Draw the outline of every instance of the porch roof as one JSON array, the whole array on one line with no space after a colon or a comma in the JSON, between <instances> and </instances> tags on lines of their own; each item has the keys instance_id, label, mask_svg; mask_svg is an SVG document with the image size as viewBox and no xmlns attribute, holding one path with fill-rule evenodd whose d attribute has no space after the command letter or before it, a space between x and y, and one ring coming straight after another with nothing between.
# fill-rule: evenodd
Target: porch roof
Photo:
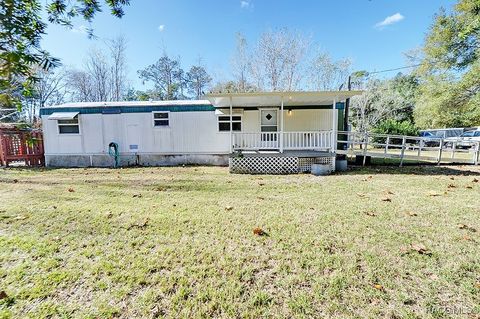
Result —
<instances>
[{"instance_id":1,"label":"porch roof","mask_svg":"<svg viewBox=\"0 0 480 319\"><path fill-rule=\"evenodd\" d=\"M293 106L308 106L332 104L334 100L340 102L346 99L363 93L363 91L304 91L302 92L264 92L242 93L212 93L205 96L212 104L215 108L222 108L229 107L231 102L233 107L264 107L279 106L283 98L284 107Z\"/></svg>"}]
</instances>

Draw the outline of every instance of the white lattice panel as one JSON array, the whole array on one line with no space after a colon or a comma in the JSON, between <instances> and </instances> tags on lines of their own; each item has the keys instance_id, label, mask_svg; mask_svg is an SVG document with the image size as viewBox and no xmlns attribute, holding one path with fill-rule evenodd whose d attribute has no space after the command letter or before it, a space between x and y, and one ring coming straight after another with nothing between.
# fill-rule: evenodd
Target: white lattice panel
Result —
<instances>
[{"instance_id":1,"label":"white lattice panel","mask_svg":"<svg viewBox=\"0 0 480 319\"><path fill-rule=\"evenodd\" d=\"M230 172L233 173L258 174L294 174L298 173L298 157L239 157L237 158L230 158L229 162Z\"/></svg>"},{"instance_id":2,"label":"white lattice panel","mask_svg":"<svg viewBox=\"0 0 480 319\"><path fill-rule=\"evenodd\" d=\"M311 172L312 163L313 164L323 164L330 165L331 172L332 171L334 171L334 166L335 164L334 157L318 157L312 158L314 157L310 157L308 158L299 158L299 172L308 173L306 172Z\"/></svg>"},{"instance_id":3,"label":"white lattice panel","mask_svg":"<svg viewBox=\"0 0 480 319\"><path fill-rule=\"evenodd\" d=\"M251 157L234 157L229 159L229 167L231 173L250 174L288 174L307 173L311 171L312 164L326 164L330 165L332 171L334 171L334 157L317 157L313 158L283 157L269 157L253 156Z\"/></svg>"}]
</instances>

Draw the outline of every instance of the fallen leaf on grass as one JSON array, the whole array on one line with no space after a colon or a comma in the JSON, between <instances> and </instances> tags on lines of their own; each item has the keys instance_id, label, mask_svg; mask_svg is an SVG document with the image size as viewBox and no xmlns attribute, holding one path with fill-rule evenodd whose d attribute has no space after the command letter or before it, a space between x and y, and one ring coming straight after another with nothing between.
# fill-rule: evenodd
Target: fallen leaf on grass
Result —
<instances>
[{"instance_id":1,"label":"fallen leaf on grass","mask_svg":"<svg viewBox=\"0 0 480 319\"><path fill-rule=\"evenodd\" d=\"M74 192L76 191L72 188L70 188L69 187L68 192Z\"/></svg>"},{"instance_id":2,"label":"fallen leaf on grass","mask_svg":"<svg viewBox=\"0 0 480 319\"><path fill-rule=\"evenodd\" d=\"M233 206L226 206L225 209L227 211L229 211L233 210Z\"/></svg>"},{"instance_id":3,"label":"fallen leaf on grass","mask_svg":"<svg viewBox=\"0 0 480 319\"><path fill-rule=\"evenodd\" d=\"M476 232L476 229L467 225L463 224L459 224L458 227L460 229L464 229L472 232Z\"/></svg>"},{"instance_id":4,"label":"fallen leaf on grass","mask_svg":"<svg viewBox=\"0 0 480 319\"><path fill-rule=\"evenodd\" d=\"M411 247L411 249L419 253L419 254L430 255L431 255L431 252L422 244L412 244Z\"/></svg>"},{"instance_id":5,"label":"fallen leaf on grass","mask_svg":"<svg viewBox=\"0 0 480 319\"><path fill-rule=\"evenodd\" d=\"M5 291L0 291L0 300L8 298L8 296Z\"/></svg>"},{"instance_id":6,"label":"fallen leaf on grass","mask_svg":"<svg viewBox=\"0 0 480 319\"><path fill-rule=\"evenodd\" d=\"M374 287L375 289L383 291L384 289L384 287L382 285L378 284L374 284Z\"/></svg>"},{"instance_id":7,"label":"fallen leaf on grass","mask_svg":"<svg viewBox=\"0 0 480 319\"><path fill-rule=\"evenodd\" d=\"M146 227L148 225L149 219L150 218L146 218L142 223L138 224L133 224L128 227L127 230L129 230L133 228L138 228L142 229Z\"/></svg>"},{"instance_id":8,"label":"fallen leaf on grass","mask_svg":"<svg viewBox=\"0 0 480 319\"><path fill-rule=\"evenodd\" d=\"M254 235L261 236L266 236L267 234L264 230L258 227L254 228L253 231Z\"/></svg>"}]
</instances>

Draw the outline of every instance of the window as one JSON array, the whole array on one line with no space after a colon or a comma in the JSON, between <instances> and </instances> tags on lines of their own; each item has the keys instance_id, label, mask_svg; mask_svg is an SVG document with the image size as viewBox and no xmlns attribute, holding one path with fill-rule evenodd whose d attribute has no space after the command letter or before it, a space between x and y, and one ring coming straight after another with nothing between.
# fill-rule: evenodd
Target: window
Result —
<instances>
[{"instance_id":1,"label":"window","mask_svg":"<svg viewBox=\"0 0 480 319\"><path fill-rule=\"evenodd\" d=\"M154 127L168 127L169 125L169 112L153 112L153 123Z\"/></svg>"},{"instance_id":2,"label":"window","mask_svg":"<svg viewBox=\"0 0 480 319\"><path fill-rule=\"evenodd\" d=\"M219 116L218 119L218 127L219 131L230 131L230 116ZM241 131L242 117L240 116L232 116L232 131Z\"/></svg>"},{"instance_id":3,"label":"window","mask_svg":"<svg viewBox=\"0 0 480 319\"><path fill-rule=\"evenodd\" d=\"M71 119L57 120L59 134L78 134L80 133L79 126L79 122L78 117Z\"/></svg>"},{"instance_id":4,"label":"window","mask_svg":"<svg viewBox=\"0 0 480 319\"><path fill-rule=\"evenodd\" d=\"M474 135L474 131L468 131L464 133L460 136L463 137L473 137Z\"/></svg>"}]
</instances>

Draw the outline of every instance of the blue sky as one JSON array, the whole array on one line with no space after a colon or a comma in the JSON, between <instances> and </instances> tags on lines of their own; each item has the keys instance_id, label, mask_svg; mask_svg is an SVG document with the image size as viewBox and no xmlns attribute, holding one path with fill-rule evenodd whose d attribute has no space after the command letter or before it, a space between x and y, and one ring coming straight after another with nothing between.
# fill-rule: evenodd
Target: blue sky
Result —
<instances>
[{"instance_id":1,"label":"blue sky","mask_svg":"<svg viewBox=\"0 0 480 319\"><path fill-rule=\"evenodd\" d=\"M225 80L230 78L230 62L235 46L235 32L242 32L252 45L263 31L285 27L311 36L313 42L336 58L348 57L352 59L355 70L373 71L405 66L404 52L420 46L436 12L442 7L450 10L456 1L450 0L304 0L289 1L257 0L131 0L131 5L126 8L126 15L121 19L114 18L106 12L98 15L91 26L99 39L89 40L82 29L89 25L82 21L75 21L75 28L71 30L58 26L49 26L42 45L55 56L60 58L65 66L81 66L89 47L101 46L101 40L124 34L128 41L127 57L132 85L139 89L147 89L138 79L136 71L156 61L164 50L171 56L180 56L183 67L187 69L200 58L215 80Z\"/></svg>"}]
</instances>

